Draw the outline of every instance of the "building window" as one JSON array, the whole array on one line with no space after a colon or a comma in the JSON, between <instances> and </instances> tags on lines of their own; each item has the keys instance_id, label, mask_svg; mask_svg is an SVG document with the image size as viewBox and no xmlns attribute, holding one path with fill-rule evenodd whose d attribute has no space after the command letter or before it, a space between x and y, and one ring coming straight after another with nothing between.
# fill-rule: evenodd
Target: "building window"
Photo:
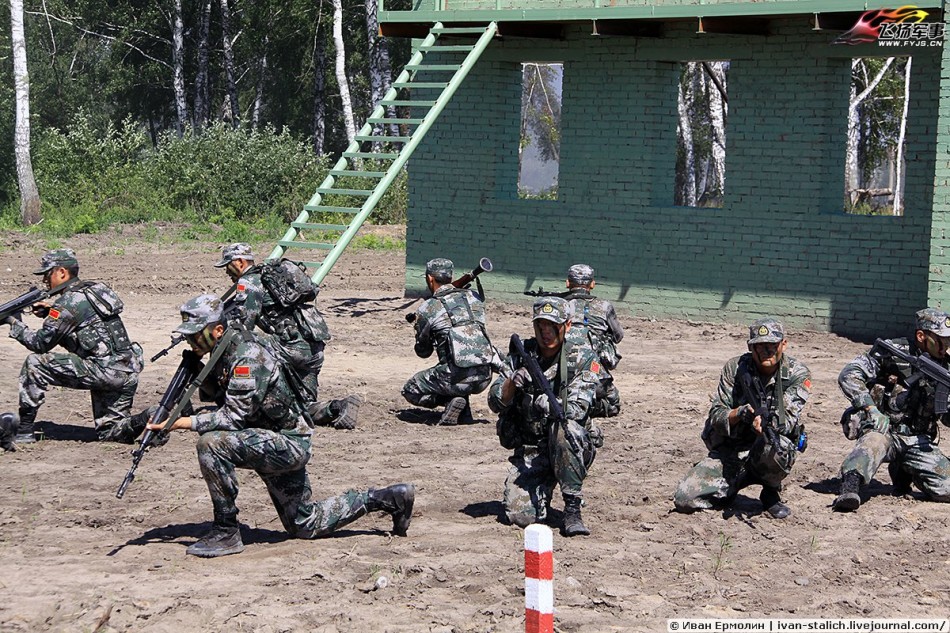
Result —
<instances>
[{"instance_id":1,"label":"building window","mask_svg":"<svg viewBox=\"0 0 950 633\"><path fill-rule=\"evenodd\" d=\"M866 215L902 215L905 166L905 142L912 57L890 57L886 58L856 58L852 60L846 144L844 208L847 213Z\"/></svg>"},{"instance_id":2,"label":"building window","mask_svg":"<svg viewBox=\"0 0 950 633\"><path fill-rule=\"evenodd\" d=\"M557 200L560 153L562 85L563 81L563 63L523 63L523 73L519 153L519 169L518 194L520 198L552 200Z\"/></svg>"},{"instance_id":3,"label":"building window","mask_svg":"<svg viewBox=\"0 0 950 633\"><path fill-rule=\"evenodd\" d=\"M683 63L680 76L678 96L677 154L674 204L678 206L707 207L717 208L722 207L725 187L726 145L726 127L728 115L727 80L729 61L699 61Z\"/></svg>"}]
</instances>

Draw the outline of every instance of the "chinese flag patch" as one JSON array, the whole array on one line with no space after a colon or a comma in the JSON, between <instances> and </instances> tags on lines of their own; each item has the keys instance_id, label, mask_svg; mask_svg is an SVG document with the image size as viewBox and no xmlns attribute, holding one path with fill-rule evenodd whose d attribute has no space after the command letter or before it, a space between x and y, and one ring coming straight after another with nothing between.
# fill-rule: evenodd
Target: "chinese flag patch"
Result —
<instances>
[{"instance_id":1,"label":"chinese flag patch","mask_svg":"<svg viewBox=\"0 0 950 633\"><path fill-rule=\"evenodd\" d=\"M48 317L55 320L59 318L60 316L60 311L51 308L48 314Z\"/></svg>"},{"instance_id":2,"label":"chinese flag patch","mask_svg":"<svg viewBox=\"0 0 950 633\"><path fill-rule=\"evenodd\" d=\"M233 371L234 376L239 377L249 377L251 374L250 367L245 365L236 366Z\"/></svg>"},{"instance_id":3,"label":"chinese flag patch","mask_svg":"<svg viewBox=\"0 0 950 633\"><path fill-rule=\"evenodd\" d=\"M601 367L599 363L597 361L593 361L590 367L590 370L595 373L599 373Z\"/></svg>"},{"instance_id":4,"label":"chinese flag patch","mask_svg":"<svg viewBox=\"0 0 950 633\"><path fill-rule=\"evenodd\" d=\"M811 389L811 383L810 379L806 379L803 384L806 390L810 391Z\"/></svg>"},{"instance_id":5,"label":"chinese flag patch","mask_svg":"<svg viewBox=\"0 0 950 633\"><path fill-rule=\"evenodd\" d=\"M236 290L239 292L243 292L246 290L246 286L243 284L238 284Z\"/></svg>"}]
</instances>

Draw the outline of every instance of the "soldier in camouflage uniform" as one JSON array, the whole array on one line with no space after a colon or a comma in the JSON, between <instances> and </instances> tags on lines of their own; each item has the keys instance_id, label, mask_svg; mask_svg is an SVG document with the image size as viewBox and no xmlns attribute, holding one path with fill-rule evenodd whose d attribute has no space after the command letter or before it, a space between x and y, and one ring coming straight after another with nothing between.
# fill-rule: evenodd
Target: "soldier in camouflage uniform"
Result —
<instances>
[{"instance_id":1,"label":"soldier in camouflage uniform","mask_svg":"<svg viewBox=\"0 0 950 633\"><path fill-rule=\"evenodd\" d=\"M594 277L594 268L585 264L575 264L569 268L566 282L568 291L564 298L571 302L574 317L568 335L568 342L572 345L586 345L592 348L597 355L600 362L600 386L591 413L591 417L614 417L620 412L620 394L609 371L615 369L621 358L617 346L623 338L624 333L613 305L607 300L594 297L591 293L596 284Z\"/></svg>"},{"instance_id":2,"label":"soldier in camouflage uniform","mask_svg":"<svg viewBox=\"0 0 950 633\"><path fill-rule=\"evenodd\" d=\"M409 403L427 408L446 406L438 424L453 425L472 419L468 396L482 392L490 385L492 373L491 363L496 353L487 336L484 303L473 291L452 286L453 264L449 259L438 258L429 261L426 266L426 283L433 296L422 303L415 314L415 353L422 358L429 358L435 350L438 357L438 365L415 374L403 385L402 394Z\"/></svg>"},{"instance_id":3,"label":"soldier in camouflage uniform","mask_svg":"<svg viewBox=\"0 0 950 633\"><path fill-rule=\"evenodd\" d=\"M144 426L147 413L130 420L129 414L143 362L141 346L130 341L120 315L124 304L111 288L100 282L79 280L79 262L71 249L57 249L43 255L40 268L33 273L42 276L46 287L57 297L51 305L41 301L33 306L32 313L45 319L41 328L34 332L18 318L9 317L10 335L33 353L27 356L19 375L19 413L0 416L0 445L10 451L16 447L6 435L12 420L18 420L15 432L15 444L34 443L34 422L49 386L59 386L90 391L95 426L99 439L131 443ZM57 345L63 347L65 352L52 352Z\"/></svg>"},{"instance_id":4,"label":"soldier in camouflage uniform","mask_svg":"<svg viewBox=\"0 0 950 633\"><path fill-rule=\"evenodd\" d=\"M849 440L857 438L856 445L841 466L842 483L840 493L832 504L835 511L854 511L861 505L860 486L869 482L882 463L888 463L895 494L907 494L914 483L931 501L950 502L950 461L936 446L939 436L937 422L950 426L950 414L936 415L934 406L935 384L927 376L911 381L911 370L908 364L883 352L873 350L857 357L843 368L838 379L839 387L852 404L842 418L842 428ZM950 344L950 316L942 311L928 307L916 313L916 328L913 345L905 339L890 340L893 345L913 355L927 354L943 367L947 367Z\"/></svg>"},{"instance_id":5,"label":"soldier in camouflage uniform","mask_svg":"<svg viewBox=\"0 0 950 633\"><path fill-rule=\"evenodd\" d=\"M278 303L262 282L260 266L255 266L255 256L247 243L235 243L223 248L221 259L213 266L225 269L236 286L232 303L237 308L244 326L251 331L255 326L271 336L300 378L312 401L310 408L315 424L331 425L339 429L351 429L356 427L358 410L363 401L361 396L354 394L342 399L318 403L318 377L323 365L325 345L331 338L325 319L313 304L306 303L284 308Z\"/></svg>"},{"instance_id":6,"label":"soldier in camouflage uniform","mask_svg":"<svg viewBox=\"0 0 950 633\"><path fill-rule=\"evenodd\" d=\"M689 513L697 510L728 507L743 487L761 483L760 500L764 509L775 519L784 519L792 512L780 499L781 482L789 475L796 458L796 450L805 450L800 441L805 433L799 418L810 394L810 373L805 365L784 353L788 343L783 325L774 318L764 318L751 323L748 344L749 352L728 361L721 372L718 391L712 402L702 435L710 454L692 467L675 491L674 504L677 511ZM757 415L744 384L758 387L763 393L769 421Z\"/></svg>"},{"instance_id":7,"label":"soldier in camouflage uniform","mask_svg":"<svg viewBox=\"0 0 950 633\"><path fill-rule=\"evenodd\" d=\"M411 520L415 489L412 484L399 484L385 488L362 491L351 490L341 495L314 502L306 469L311 453L311 433L304 407L288 384L285 368L263 340L242 329L232 337L202 387L202 398L220 403L217 409L177 419L170 428L195 431L199 434L197 452L200 469L208 486L214 509L214 521L210 532L187 549L188 554L208 558L238 553L244 550L237 518L238 468L253 469L264 481L284 528L292 537L310 539L326 535L370 512L383 511L393 515L393 533L405 537ZM182 323L175 331L185 335L194 352L201 357L210 353L222 340L228 327L223 314L221 301L213 295L201 295L181 306ZM154 423L147 428L158 432L164 425Z\"/></svg>"},{"instance_id":8,"label":"soldier in camouflage uniform","mask_svg":"<svg viewBox=\"0 0 950 633\"><path fill-rule=\"evenodd\" d=\"M590 347L564 345L565 338L572 325L570 303L562 298L550 296L537 299L533 306L534 337L524 342L525 351L536 357L563 409L568 437L563 426L552 418L550 405L540 386L533 383L530 375L516 355L509 356L506 367L490 388L488 400L490 408L499 415L497 430L502 447L514 450L505 484L504 503L507 518L520 527L547 520L554 486L559 485L564 503L563 536L586 535L590 533L581 518L582 486L599 447L603 445L603 436L589 416L599 381L599 362Z\"/></svg>"}]
</instances>

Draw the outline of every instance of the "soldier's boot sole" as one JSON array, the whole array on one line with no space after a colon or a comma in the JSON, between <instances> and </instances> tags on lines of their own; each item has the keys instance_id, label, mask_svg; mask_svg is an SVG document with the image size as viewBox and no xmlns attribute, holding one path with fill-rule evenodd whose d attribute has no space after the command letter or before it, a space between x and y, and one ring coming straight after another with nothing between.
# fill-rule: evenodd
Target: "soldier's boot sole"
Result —
<instances>
[{"instance_id":1,"label":"soldier's boot sole","mask_svg":"<svg viewBox=\"0 0 950 633\"><path fill-rule=\"evenodd\" d=\"M844 512L848 512L857 510L861 503L860 495L852 492L840 494L833 502L832 507L833 511Z\"/></svg>"},{"instance_id":2,"label":"soldier's boot sole","mask_svg":"<svg viewBox=\"0 0 950 633\"><path fill-rule=\"evenodd\" d=\"M216 527L207 535L187 548L186 553L192 555L203 558L212 558L241 553L245 548L242 541L239 528L222 529Z\"/></svg>"},{"instance_id":3,"label":"soldier's boot sole","mask_svg":"<svg viewBox=\"0 0 950 633\"><path fill-rule=\"evenodd\" d=\"M358 414L359 409L365 399L360 395L356 394L352 394L340 401L340 413L338 417L333 420L333 426L338 429L351 430L357 426Z\"/></svg>"},{"instance_id":4,"label":"soldier's boot sole","mask_svg":"<svg viewBox=\"0 0 950 633\"><path fill-rule=\"evenodd\" d=\"M467 405L465 398L457 397L449 401L439 421L439 425L444 426L454 426L458 424L460 417Z\"/></svg>"}]
</instances>

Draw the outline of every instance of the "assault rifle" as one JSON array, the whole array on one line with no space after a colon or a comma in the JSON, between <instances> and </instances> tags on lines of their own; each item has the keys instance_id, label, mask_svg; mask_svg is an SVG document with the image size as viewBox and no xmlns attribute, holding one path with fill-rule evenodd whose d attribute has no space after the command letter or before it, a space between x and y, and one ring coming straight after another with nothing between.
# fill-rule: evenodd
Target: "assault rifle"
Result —
<instances>
[{"instance_id":1,"label":"assault rifle","mask_svg":"<svg viewBox=\"0 0 950 633\"><path fill-rule=\"evenodd\" d=\"M555 297L566 298L570 293L569 289L561 292L545 291L540 285L537 290L527 290L522 293L525 295L535 297Z\"/></svg>"},{"instance_id":2,"label":"assault rifle","mask_svg":"<svg viewBox=\"0 0 950 633\"><path fill-rule=\"evenodd\" d=\"M158 432L148 429L144 433L139 447L132 451L133 460L130 468L116 494L120 500L135 477L135 472L145 453L156 440L158 433L164 433L174 422L178 415L172 416L168 415L174 410L179 414L182 407L175 406L184 400L182 396L188 386L200 372L202 368L202 364L198 356L192 350L183 350L182 359L163 395L155 412L150 416L149 424L159 424L167 421L165 430Z\"/></svg>"},{"instance_id":3,"label":"assault rifle","mask_svg":"<svg viewBox=\"0 0 950 633\"><path fill-rule=\"evenodd\" d=\"M509 355L521 358L521 364L529 371L533 384L540 388L547 397L549 405L550 417L554 418L555 423L561 426L565 436L572 449L576 452L580 451L575 439L569 431L568 424L562 406L558 401L551 385L545 376L536 357L527 352L518 334L511 335L509 350Z\"/></svg>"},{"instance_id":4,"label":"assault rifle","mask_svg":"<svg viewBox=\"0 0 950 633\"><path fill-rule=\"evenodd\" d=\"M767 442L777 451L782 450L775 424L778 414L770 409L767 405L768 399L761 381L751 375L750 371L740 371L739 384L745 398L754 410L752 417L761 417L761 424L762 432Z\"/></svg>"},{"instance_id":5,"label":"assault rifle","mask_svg":"<svg viewBox=\"0 0 950 633\"><path fill-rule=\"evenodd\" d=\"M490 272L494 269L490 258L484 257L480 259L477 267L471 271L452 281L450 284L456 288L465 288L474 280L478 286L478 295L484 300L484 294L477 276L484 272ZM404 317L408 323L413 323L417 318L415 313L407 313Z\"/></svg>"},{"instance_id":6,"label":"assault rifle","mask_svg":"<svg viewBox=\"0 0 950 633\"><path fill-rule=\"evenodd\" d=\"M934 412L938 415L942 415L948 412L948 397L950 397L950 372L934 360L926 353L916 355L905 352L888 341L880 338L875 341L871 351L872 355L876 352L889 355L909 364L915 373L904 382L909 387L925 375L936 383L934 403Z\"/></svg>"},{"instance_id":7,"label":"assault rifle","mask_svg":"<svg viewBox=\"0 0 950 633\"><path fill-rule=\"evenodd\" d=\"M46 299L61 293L71 284L68 282L58 286L52 290L44 290L33 286L25 293L7 302L0 305L0 322L11 316L15 316L20 314L33 305Z\"/></svg>"}]
</instances>

